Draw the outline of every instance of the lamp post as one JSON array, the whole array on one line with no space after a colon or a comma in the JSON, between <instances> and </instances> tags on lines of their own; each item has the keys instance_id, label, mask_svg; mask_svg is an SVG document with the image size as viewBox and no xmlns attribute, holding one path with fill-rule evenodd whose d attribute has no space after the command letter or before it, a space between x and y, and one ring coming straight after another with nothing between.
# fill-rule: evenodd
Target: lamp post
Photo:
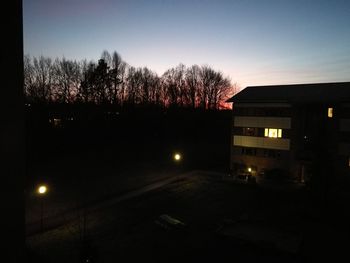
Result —
<instances>
[{"instance_id":1,"label":"lamp post","mask_svg":"<svg viewBox=\"0 0 350 263\"><path fill-rule=\"evenodd\" d=\"M47 192L47 186L45 185L39 185L37 190L37 194L38 193L41 200L40 201L41 208L40 215L40 231L43 232L43 221L44 205L44 196Z\"/></svg>"},{"instance_id":2,"label":"lamp post","mask_svg":"<svg viewBox=\"0 0 350 263\"><path fill-rule=\"evenodd\" d=\"M183 172L182 171L184 167L183 166L183 157L182 153L175 151L177 152L173 152L172 159L174 172L177 173Z\"/></svg>"}]
</instances>

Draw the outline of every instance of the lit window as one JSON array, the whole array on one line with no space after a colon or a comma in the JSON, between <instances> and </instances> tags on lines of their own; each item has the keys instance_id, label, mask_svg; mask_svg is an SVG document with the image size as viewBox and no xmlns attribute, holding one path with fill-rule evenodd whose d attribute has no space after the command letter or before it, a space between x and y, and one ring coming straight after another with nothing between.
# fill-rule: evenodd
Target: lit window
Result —
<instances>
[{"instance_id":1,"label":"lit window","mask_svg":"<svg viewBox=\"0 0 350 263\"><path fill-rule=\"evenodd\" d=\"M331 118L333 117L333 108L329 107L331 108L328 108L328 117Z\"/></svg>"},{"instance_id":2,"label":"lit window","mask_svg":"<svg viewBox=\"0 0 350 263\"><path fill-rule=\"evenodd\" d=\"M282 129L266 128L265 128L264 132L264 136L266 137L273 138L282 138Z\"/></svg>"},{"instance_id":3,"label":"lit window","mask_svg":"<svg viewBox=\"0 0 350 263\"><path fill-rule=\"evenodd\" d=\"M61 122L61 119L57 119L55 118L53 119L54 123L54 126L60 126Z\"/></svg>"},{"instance_id":4,"label":"lit window","mask_svg":"<svg viewBox=\"0 0 350 263\"><path fill-rule=\"evenodd\" d=\"M277 137L280 138L282 137L282 129L278 129L278 133Z\"/></svg>"},{"instance_id":5,"label":"lit window","mask_svg":"<svg viewBox=\"0 0 350 263\"><path fill-rule=\"evenodd\" d=\"M53 127L62 127L62 119L58 118L50 118L49 121L49 123L51 123Z\"/></svg>"}]
</instances>

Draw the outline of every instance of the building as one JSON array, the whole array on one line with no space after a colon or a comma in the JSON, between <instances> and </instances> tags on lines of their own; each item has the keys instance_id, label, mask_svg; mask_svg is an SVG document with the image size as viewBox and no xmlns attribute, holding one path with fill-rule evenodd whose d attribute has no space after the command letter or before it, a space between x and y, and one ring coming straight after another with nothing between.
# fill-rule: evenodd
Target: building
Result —
<instances>
[{"instance_id":1,"label":"building","mask_svg":"<svg viewBox=\"0 0 350 263\"><path fill-rule=\"evenodd\" d=\"M317 174L327 174L326 178L341 181L350 179L350 82L333 83L299 84L290 85L254 86L246 88L227 101L233 103L233 108L230 168L233 175L254 178L258 181L262 179L286 179L305 183Z\"/></svg>"}]
</instances>

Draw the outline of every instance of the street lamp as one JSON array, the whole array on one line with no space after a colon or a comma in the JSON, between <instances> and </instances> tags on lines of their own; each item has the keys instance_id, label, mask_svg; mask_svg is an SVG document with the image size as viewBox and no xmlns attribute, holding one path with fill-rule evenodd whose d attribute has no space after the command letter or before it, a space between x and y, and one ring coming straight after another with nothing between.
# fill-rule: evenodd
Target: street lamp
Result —
<instances>
[{"instance_id":1,"label":"street lamp","mask_svg":"<svg viewBox=\"0 0 350 263\"><path fill-rule=\"evenodd\" d=\"M178 162L179 161L180 161L182 157L180 153L175 153L174 156L174 160Z\"/></svg>"},{"instance_id":2,"label":"street lamp","mask_svg":"<svg viewBox=\"0 0 350 263\"><path fill-rule=\"evenodd\" d=\"M41 195L44 195L47 191L47 187L44 185L40 185L38 188L37 192Z\"/></svg>"},{"instance_id":3,"label":"street lamp","mask_svg":"<svg viewBox=\"0 0 350 263\"><path fill-rule=\"evenodd\" d=\"M43 220L44 204L44 196L47 192L48 190L47 186L42 184L43 185L39 185L37 189L37 192L41 198L41 204L40 221L40 230L42 233L43 229Z\"/></svg>"}]
</instances>

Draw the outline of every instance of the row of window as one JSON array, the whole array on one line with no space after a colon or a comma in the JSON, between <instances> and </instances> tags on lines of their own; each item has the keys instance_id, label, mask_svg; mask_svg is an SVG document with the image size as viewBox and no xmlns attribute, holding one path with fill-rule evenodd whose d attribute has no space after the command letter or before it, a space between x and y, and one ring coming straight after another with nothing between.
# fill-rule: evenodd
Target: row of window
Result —
<instances>
[{"instance_id":1,"label":"row of window","mask_svg":"<svg viewBox=\"0 0 350 263\"><path fill-rule=\"evenodd\" d=\"M282 131L282 129L272 128L257 128L247 127L243 127L241 133L238 131L236 132L239 132L234 134L241 134L245 136L265 137L272 138L283 138Z\"/></svg>"},{"instance_id":2,"label":"row of window","mask_svg":"<svg viewBox=\"0 0 350 263\"><path fill-rule=\"evenodd\" d=\"M285 116L291 116L291 108L285 108L287 107L279 108L268 108L264 107L260 108L248 107L234 107L233 111L234 115L243 116L274 116L278 117Z\"/></svg>"},{"instance_id":3,"label":"row of window","mask_svg":"<svg viewBox=\"0 0 350 263\"><path fill-rule=\"evenodd\" d=\"M265 137L274 138L282 138L282 129L269 128L265 128L264 131L264 135Z\"/></svg>"},{"instance_id":4,"label":"row of window","mask_svg":"<svg viewBox=\"0 0 350 263\"><path fill-rule=\"evenodd\" d=\"M291 108L263 108L243 107L238 107L233 109L235 115L242 116L291 116ZM333 107L328 107L327 111L327 115L329 118L333 118L334 112L334 111Z\"/></svg>"},{"instance_id":5,"label":"row of window","mask_svg":"<svg viewBox=\"0 0 350 263\"><path fill-rule=\"evenodd\" d=\"M253 156L264 157L280 159L282 155L282 151L278 150L270 149L264 149L248 147L241 147L240 151L240 154L243 155ZM238 153L239 151L238 147L237 146L236 153Z\"/></svg>"}]
</instances>

